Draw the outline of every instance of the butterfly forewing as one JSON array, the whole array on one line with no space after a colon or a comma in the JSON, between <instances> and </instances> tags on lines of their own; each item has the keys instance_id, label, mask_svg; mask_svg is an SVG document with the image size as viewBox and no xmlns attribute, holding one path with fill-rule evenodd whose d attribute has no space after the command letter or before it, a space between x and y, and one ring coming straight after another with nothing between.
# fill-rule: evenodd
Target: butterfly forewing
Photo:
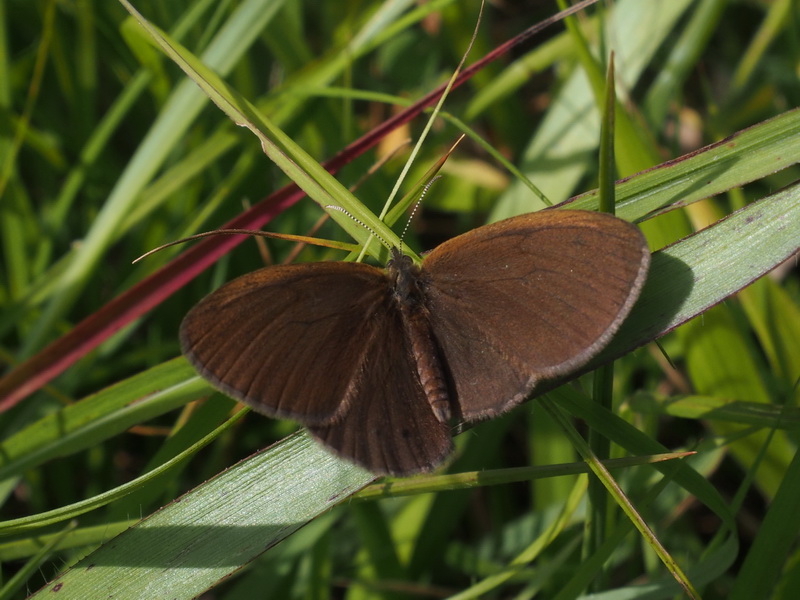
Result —
<instances>
[{"instance_id":1,"label":"butterfly forewing","mask_svg":"<svg viewBox=\"0 0 800 600\"><path fill-rule=\"evenodd\" d=\"M469 232L436 248L424 261L425 283L432 330L441 350L462 417L470 420L499 414L527 397L540 380L558 377L582 366L603 348L628 313L642 285L650 259L644 239L635 226L604 214L579 211L548 211L513 218Z\"/></svg>"},{"instance_id":2,"label":"butterfly forewing","mask_svg":"<svg viewBox=\"0 0 800 600\"><path fill-rule=\"evenodd\" d=\"M271 416L294 419L306 424L323 424L334 420L347 408L356 390L367 355L380 342L382 317L375 311L384 311L391 292L387 277L382 270L367 265L350 263L311 263L263 269L243 276L225 285L205 298L188 313L181 326L181 342L184 353L203 376L224 392Z\"/></svg>"}]
</instances>

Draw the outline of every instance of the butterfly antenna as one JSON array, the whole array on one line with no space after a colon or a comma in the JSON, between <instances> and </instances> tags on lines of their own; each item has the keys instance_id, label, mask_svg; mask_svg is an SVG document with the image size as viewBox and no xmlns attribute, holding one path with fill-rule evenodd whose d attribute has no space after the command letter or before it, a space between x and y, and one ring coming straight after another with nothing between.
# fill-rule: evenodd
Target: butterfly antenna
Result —
<instances>
[{"instance_id":1,"label":"butterfly antenna","mask_svg":"<svg viewBox=\"0 0 800 600\"><path fill-rule=\"evenodd\" d=\"M425 185L418 200L414 205L400 237L400 247L401 253L405 235L417 210L432 184L442 177L440 175L436 175Z\"/></svg>"},{"instance_id":2,"label":"butterfly antenna","mask_svg":"<svg viewBox=\"0 0 800 600\"><path fill-rule=\"evenodd\" d=\"M373 236L383 243L386 248L390 248L390 244L372 228L368 225L354 216L345 209L337 205L326 205L324 209L332 209L340 212L344 214L370 233ZM358 256L360 261L363 256L363 250L362 255ZM364 250L367 249L365 245Z\"/></svg>"}]
</instances>

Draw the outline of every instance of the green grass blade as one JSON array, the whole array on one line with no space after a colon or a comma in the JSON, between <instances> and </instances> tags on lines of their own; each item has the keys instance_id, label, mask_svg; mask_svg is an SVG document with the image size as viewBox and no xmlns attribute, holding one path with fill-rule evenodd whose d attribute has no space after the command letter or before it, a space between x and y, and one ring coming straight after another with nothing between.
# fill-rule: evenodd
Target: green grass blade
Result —
<instances>
[{"instance_id":1,"label":"green grass blade","mask_svg":"<svg viewBox=\"0 0 800 600\"><path fill-rule=\"evenodd\" d=\"M58 456L65 456L93 446L122 432L130 427L180 407L208 388L184 359L179 358L151 369L40 419L0 443L0 479L20 474Z\"/></svg>"},{"instance_id":2,"label":"green grass blade","mask_svg":"<svg viewBox=\"0 0 800 600\"><path fill-rule=\"evenodd\" d=\"M368 210L324 168L246 99L235 91L210 69L174 40L169 39L148 22L125 0L120 0L130 11L170 58L178 64L215 104L237 124L248 128L258 137L267 156L336 221L357 240L366 246L372 239L372 231L393 246L399 246L399 240L389 227ZM340 207L367 226L367 230L347 215L330 206Z\"/></svg>"},{"instance_id":3,"label":"green grass blade","mask_svg":"<svg viewBox=\"0 0 800 600\"><path fill-rule=\"evenodd\" d=\"M49 597L56 589L62 598L79 598L113 596L119 600L156 597L189 598L196 596L300 528L313 518L334 506L369 482L373 476L332 456L305 434L292 436L280 444L242 462L154 514L108 543L30 598Z\"/></svg>"},{"instance_id":4,"label":"green grass blade","mask_svg":"<svg viewBox=\"0 0 800 600\"><path fill-rule=\"evenodd\" d=\"M125 484L78 502L39 514L5 521L0 523L0 535L11 535L27 531L33 530L79 516L107 505L128 495L140 489L147 484L156 485L174 468L180 467L183 463L222 434L248 411L240 411L220 426L169 460L141 476Z\"/></svg>"},{"instance_id":5,"label":"green grass blade","mask_svg":"<svg viewBox=\"0 0 800 600\"><path fill-rule=\"evenodd\" d=\"M745 600L758 597L770 597L785 565L794 555L793 547L800 531L800 513L797 509L800 504L800 453L796 452L782 479L781 484L770 505L761 527L739 573L729 599L734 600Z\"/></svg>"}]
</instances>

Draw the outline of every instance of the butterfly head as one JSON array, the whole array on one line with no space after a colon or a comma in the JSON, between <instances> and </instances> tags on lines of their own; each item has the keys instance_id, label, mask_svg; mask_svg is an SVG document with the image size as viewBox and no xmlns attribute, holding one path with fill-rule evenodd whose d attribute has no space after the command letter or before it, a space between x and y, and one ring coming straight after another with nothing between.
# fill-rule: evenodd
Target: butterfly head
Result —
<instances>
[{"instance_id":1,"label":"butterfly head","mask_svg":"<svg viewBox=\"0 0 800 600\"><path fill-rule=\"evenodd\" d=\"M394 291L397 296L402 299L407 299L417 295L421 270L419 266L415 264L410 256L403 254L399 248L393 247L391 250L391 258L387 264L387 268L389 277L392 282Z\"/></svg>"}]
</instances>

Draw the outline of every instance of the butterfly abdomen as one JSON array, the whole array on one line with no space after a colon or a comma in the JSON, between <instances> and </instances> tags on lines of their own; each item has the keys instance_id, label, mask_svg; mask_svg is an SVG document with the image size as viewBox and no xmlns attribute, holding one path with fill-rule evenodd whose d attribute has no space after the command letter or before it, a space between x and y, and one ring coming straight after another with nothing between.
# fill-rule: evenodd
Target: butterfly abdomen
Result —
<instances>
[{"instance_id":1,"label":"butterfly abdomen","mask_svg":"<svg viewBox=\"0 0 800 600\"><path fill-rule=\"evenodd\" d=\"M446 424L451 417L450 396L438 350L433 338L428 318L424 309L412 311L405 307L401 307L401 312L404 321L406 334L416 367L418 377L427 399L438 421Z\"/></svg>"}]
</instances>

